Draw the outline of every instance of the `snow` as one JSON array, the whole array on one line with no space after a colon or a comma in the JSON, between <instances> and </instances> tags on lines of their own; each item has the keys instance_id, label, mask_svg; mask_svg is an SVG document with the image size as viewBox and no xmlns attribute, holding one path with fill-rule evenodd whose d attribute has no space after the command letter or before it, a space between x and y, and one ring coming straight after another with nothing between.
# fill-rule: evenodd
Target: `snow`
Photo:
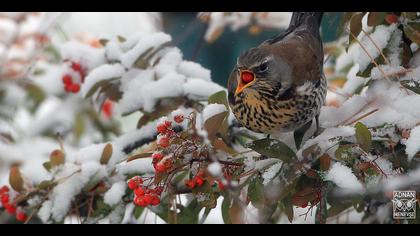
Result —
<instances>
[{"instance_id":1,"label":"snow","mask_svg":"<svg viewBox=\"0 0 420 236\"><path fill-rule=\"evenodd\" d=\"M352 192L361 192L363 191L363 187L350 168L338 162L337 162L333 164L331 168L328 172L325 178L328 180L333 182L339 187Z\"/></svg>"},{"instance_id":2,"label":"snow","mask_svg":"<svg viewBox=\"0 0 420 236\"><path fill-rule=\"evenodd\" d=\"M407 141L406 144L406 152L408 156L408 160L411 161L416 154L420 151L420 126L418 126L411 130L410 136Z\"/></svg>"},{"instance_id":3,"label":"snow","mask_svg":"<svg viewBox=\"0 0 420 236\"><path fill-rule=\"evenodd\" d=\"M153 48L154 50L158 48L160 46L171 41L171 37L168 35L164 33L154 33L156 34L151 34L141 38L135 47L130 50L126 52L120 57L121 61L122 64L127 68L131 68L136 61L138 60L141 55L145 53L148 49Z\"/></svg>"},{"instance_id":4,"label":"snow","mask_svg":"<svg viewBox=\"0 0 420 236\"><path fill-rule=\"evenodd\" d=\"M56 221L62 221L66 215L71 206L73 200L89 182L93 182L102 178L106 175L105 167L101 166L99 163L91 162L87 162L79 167L76 165L70 163L66 163L62 171L57 177L64 180L56 186L53 190L50 198L52 202L52 218Z\"/></svg>"},{"instance_id":5,"label":"snow","mask_svg":"<svg viewBox=\"0 0 420 236\"><path fill-rule=\"evenodd\" d=\"M117 166L118 173L122 175L144 174L153 174L156 172L155 171L152 164L152 159L150 158L142 158L144 159L139 159L125 163L120 164L122 165Z\"/></svg>"},{"instance_id":6,"label":"snow","mask_svg":"<svg viewBox=\"0 0 420 236\"><path fill-rule=\"evenodd\" d=\"M272 165L265 171L264 172L262 176L264 180L263 181L263 185L267 186L274 178L279 172L281 168L283 163L275 163L277 164Z\"/></svg>"},{"instance_id":7,"label":"snow","mask_svg":"<svg viewBox=\"0 0 420 236\"><path fill-rule=\"evenodd\" d=\"M116 61L120 59L120 57L123 53L123 51L120 47L120 46L117 42L113 41L109 41L106 45L105 47L106 51L106 56L108 60L112 61Z\"/></svg>"},{"instance_id":8,"label":"snow","mask_svg":"<svg viewBox=\"0 0 420 236\"><path fill-rule=\"evenodd\" d=\"M184 85L183 84L184 94L186 95L191 99L205 99L209 97L209 96L213 94L221 91L226 90L226 89L219 85L215 83L209 82L204 80L196 79L188 79Z\"/></svg>"},{"instance_id":9,"label":"snow","mask_svg":"<svg viewBox=\"0 0 420 236\"><path fill-rule=\"evenodd\" d=\"M221 104L209 104L209 105L205 107L202 114L203 116L203 120L204 122L213 117L219 114L227 111L227 109L225 105Z\"/></svg>"},{"instance_id":10,"label":"snow","mask_svg":"<svg viewBox=\"0 0 420 236\"><path fill-rule=\"evenodd\" d=\"M121 77L124 73L125 71L124 67L121 64L117 63L115 64L106 64L99 66L91 71L87 77L86 76L85 81L83 84L81 88L81 92L84 98L94 85L102 81L105 81Z\"/></svg>"},{"instance_id":11,"label":"snow","mask_svg":"<svg viewBox=\"0 0 420 236\"><path fill-rule=\"evenodd\" d=\"M195 78L200 78L207 81L211 81L211 75L210 71L199 64L191 61L182 61L178 66L178 72L186 76L186 77Z\"/></svg>"},{"instance_id":12,"label":"snow","mask_svg":"<svg viewBox=\"0 0 420 236\"><path fill-rule=\"evenodd\" d=\"M182 85L186 77L175 73L171 73L157 81L146 83L139 81L129 83L132 85L129 90L125 92L122 98L119 103L120 104L120 108L123 113L127 113L142 108L147 112L153 112L156 104L159 99L166 98L177 97L183 94Z\"/></svg>"},{"instance_id":13,"label":"snow","mask_svg":"<svg viewBox=\"0 0 420 236\"><path fill-rule=\"evenodd\" d=\"M370 38L375 42L376 46L372 43L372 41L365 35L362 36L360 41L363 46L372 57L372 58L376 58L381 55L379 51L378 51L377 47L382 51L388 44L392 34L397 28L396 24L389 25L391 26L380 25L376 27L374 32L370 34ZM367 56L365 51L361 47L359 44L355 44L355 51L353 55L353 62L359 64L360 71L364 71L368 66L371 62L371 59Z\"/></svg>"},{"instance_id":14,"label":"snow","mask_svg":"<svg viewBox=\"0 0 420 236\"><path fill-rule=\"evenodd\" d=\"M79 63L90 70L94 69L96 67L105 63L105 49L100 49L94 48L84 44L70 41L62 45L60 50L62 58L66 60L74 61Z\"/></svg>"},{"instance_id":15,"label":"snow","mask_svg":"<svg viewBox=\"0 0 420 236\"><path fill-rule=\"evenodd\" d=\"M207 169L212 176L215 177L219 177L222 173L222 167L219 162L214 162L210 164L207 168Z\"/></svg>"},{"instance_id":16,"label":"snow","mask_svg":"<svg viewBox=\"0 0 420 236\"><path fill-rule=\"evenodd\" d=\"M105 193L104 198L104 202L110 206L113 206L119 203L124 195L125 195L125 192L127 185L125 181L121 181L123 182L118 182L113 184L111 188Z\"/></svg>"}]
</instances>

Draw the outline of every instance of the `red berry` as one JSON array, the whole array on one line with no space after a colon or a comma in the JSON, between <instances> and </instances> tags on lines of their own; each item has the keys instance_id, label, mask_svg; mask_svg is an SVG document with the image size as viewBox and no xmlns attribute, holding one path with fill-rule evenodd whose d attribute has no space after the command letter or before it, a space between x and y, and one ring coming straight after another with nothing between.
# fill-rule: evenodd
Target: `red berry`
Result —
<instances>
[{"instance_id":1,"label":"red berry","mask_svg":"<svg viewBox=\"0 0 420 236\"><path fill-rule=\"evenodd\" d=\"M169 147L170 143L170 141L168 137L160 137L158 140L158 144L157 142L158 146L159 146L163 148L165 148Z\"/></svg>"},{"instance_id":2,"label":"red berry","mask_svg":"<svg viewBox=\"0 0 420 236\"><path fill-rule=\"evenodd\" d=\"M393 14L390 14L386 15L385 19L387 23L391 24L399 22L398 21L398 16L397 16Z\"/></svg>"},{"instance_id":3,"label":"red berry","mask_svg":"<svg viewBox=\"0 0 420 236\"><path fill-rule=\"evenodd\" d=\"M254 81L255 77L255 75L251 72L250 72L244 71L246 72L242 72L241 77L242 82L245 84L247 84L253 81Z\"/></svg>"},{"instance_id":4,"label":"red berry","mask_svg":"<svg viewBox=\"0 0 420 236\"><path fill-rule=\"evenodd\" d=\"M167 126L165 124L161 124L157 126L157 131L159 134L163 134L167 132Z\"/></svg>"},{"instance_id":5,"label":"red berry","mask_svg":"<svg viewBox=\"0 0 420 236\"><path fill-rule=\"evenodd\" d=\"M163 159L163 155L160 153L154 153L152 156L153 159L159 161Z\"/></svg>"},{"instance_id":6,"label":"red berry","mask_svg":"<svg viewBox=\"0 0 420 236\"><path fill-rule=\"evenodd\" d=\"M300 206L302 208L306 208L308 205L308 203L305 203Z\"/></svg>"},{"instance_id":7,"label":"red berry","mask_svg":"<svg viewBox=\"0 0 420 236\"><path fill-rule=\"evenodd\" d=\"M163 193L163 188L164 187L160 186L155 188L155 192L157 195L161 195L162 191Z\"/></svg>"},{"instance_id":8,"label":"red berry","mask_svg":"<svg viewBox=\"0 0 420 236\"><path fill-rule=\"evenodd\" d=\"M72 76L68 74L67 74L63 76L62 79L63 83L66 85L71 85L73 83L72 78Z\"/></svg>"},{"instance_id":9,"label":"red berry","mask_svg":"<svg viewBox=\"0 0 420 236\"><path fill-rule=\"evenodd\" d=\"M102 111L105 117L105 118L109 119L112 115L113 103L109 100L105 101L105 102L102 107Z\"/></svg>"},{"instance_id":10,"label":"red berry","mask_svg":"<svg viewBox=\"0 0 420 236\"><path fill-rule=\"evenodd\" d=\"M128 181L127 185L128 184L129 189L134 190L138 188L139 186L139 185L143 184L143 179L139 176L137 176L132 178Z\"/></svg>"},{"instance_id":11,"label":"red berry","mask_svg":"<svg viewBox=\"0 0 420 236\"><path fill-rule=\"evenodd\" d=\"M27 219L27 217L25 213L21 211L18 211L16 215L16 219L21 222L25 222Z\"/></svg>"},{"instance_id":12,"label":"red berry","mask_svg":"<svg viewBox=\"0 0 420 236\"><path fill-rule=\"evenodd\" d=\"M150 205L152 202L152 197L153 199L152 195L149 194L144 196L144 200L146 204L146 205Z\"/></svg>"},{"instance_id":13,"label":"red berry","mask_svg":"<svg viewBox=\"0 0 420 236\"><path fill-rule=\"evenodd\" d=\"M204 180L199 176L198 175L195 179L195 182L197 186L202 186L204 184Z\"/></svg>"},{"instance_id":14,"label":"red berry","mask_svg":"<svg viewBox=\"0 0 420 236\"><path fill-rule=\"evenodd\" d=\"M13 215L15 214L17 209L16 208L14 205L8 203L4 205L4 207L9 214Z\"/></svg>"},{"instance_id":15,"label":"red berry","mask_svg":"<svg viewBox=\"0 0 420 236\"><path fill-rule=\"evenodd\" d=\"M174 121L177 123L182 123L185 119L186 118L182 115L178 115L174 117Z\"/></svg>"},{"instance_id":16,"label":"red berry","mask_svg":"<svg viewBox=\"0 0 420 236\"><path fill-rule=\"evenodd\" d=\"M138 206L145 207L147 206L146 202L144 201L144 197L135 197L133 201L134 204Z\"/></svg>"},{"instance_id":17,"label":"red berry","mask_svg":"<svg viewBox=\"0 0 420 236\"><path fill-rule=\"evenodd\" d=\"M78 93L80 90L80 85L78 84L72 84L70 87L70 91L73 93Z\"/></svg>"},{"instance_id":18,"label":"red berry","mask_svg":"<svg viewBox=\"0 0 420 236\"><path fill-rule=\"evenodd\" d=\"M160 198L156 196L153 196L151 200L151 205L156 206L160 204Z\"/></svg>"},{"instance_id":19,"label":"red berry","mask_svg":"<svg viewBox=\"0 0 420 236\"><path fill-rule=\"evenodd\" d=\"M3 186L0 190L0 194L6 193L10 191L10 190L8 186Z\"/></svg>"},{"instance_id":20,"label":"red berry","mask_svg":"<svg viewBox=\"0 0 420 236\"><path fill-rule=\"evenodd\" d=\"M140 188L138 188L134 190L134 194L138 197L141 197L145 195L145 193L144 189Z\"/></svg>"},{"instance_id":21,"label":"red berry","mask_svg":"<svg viewBox=\"0 0 420 236\"><path fill-rule=\"evenodd\" d=\"M222 182L222 181L219 180L218 183L218 188L223 191L226 187L225 186Z\"/></svg>"},{"instance_id":22,"label":"red berry","mask_svg":"<svg viewBox=\"0 0 420 236\"><path fill-rule=\"evenodd\" d=\"M81 64L74 62L71 63L71 68L76 71L81 72L82 71L82 67Z\"/></svg>"},{"instance_id":23,"label":"red berry","mask_svg":"<svg viewBox=\"0 0 420 236\"><path fill-rule=\"evenodd\" d=\"M157 173L162 173L166 171L166 168L164 164L160 163L157 164L155 169Z\"/></svg>"},{"instance_id":24,"label":"red berry","mask_svg":"<svg viewBox=\"0 0 420 236\"><path fill-rule=\"evenodd\" d=\"M10 201L9 196L8 194L5 194L1 196L1 199L2 205L7 205L5 204L9 203L9 199Z\"/></svg>"},{"instance_id":25,"label":"red berry","mask_svg":"<svg viewBox=\"0 0 420 236\"><path fill-rule=\"evenodd\" d=\"M187 180L185 184L186 184L187 187L191 189L195 188L195 184L196 184L194 180Z\"/></svg>"},{"instance_id":26,"label":"red berry","mask_svg":"<svg viewBox=\"0 0 420 236\"><path fill-rule=\"evenodd\" d=\"M71 90L72 84L66 84L65 87L64 86L66 92L71 92Z\"/></svg>"}]
</instances>

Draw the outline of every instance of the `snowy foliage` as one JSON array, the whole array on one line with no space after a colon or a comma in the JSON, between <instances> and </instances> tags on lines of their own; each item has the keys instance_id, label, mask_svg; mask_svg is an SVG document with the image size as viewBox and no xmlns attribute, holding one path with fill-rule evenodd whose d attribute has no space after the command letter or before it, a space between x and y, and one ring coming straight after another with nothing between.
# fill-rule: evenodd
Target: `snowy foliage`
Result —
<instances>
[{"instance_id":1,"label":"snowy foliage","mask_svg":"<svg viewBox=\"0 0 420 236\"><path fill-rule=\"evenodd\" d=\"M0 210L11 213L19 221L53 223L131 223L152 222L150 215L163 223L203 223L211 217L213 221L226 223L311 222L325 223L338 221L342 214L352 214L352 222L392 223L391 191L409 189L418 190L420 138L420 55L418 34L412 30L419 26L419 14L403 13L399 15L370 13L350 13L344 28L348 29L339 40L327 45L325 51L332 57L326 62L325 71L329 88L327 103L321 110L319 135L314 126L275 137L255 133L238 126L229 109L225 88L213 82L210 71L196 62L184 60L181 50L172 45L172 37L157 30L124 36L117 35L107 38L94 38L87 42L76 38L56 44L46 41L45 49L40 55L29 70L20 68L13 81L2 71L0 85L0 185L8 186L0 189ZM288 23L290 15L283 13L200 13L198 17L209 25L204 39L214 42L226 26L236 31L247 26L252 34L267 27L282 28ZM45 15L16 13L0 18L0 42L0 54L13 49L13 40L18 33L16 25L28 20L33 25L36 17ZM51 26L58 15L51 14L44 23ZM31 56L37 46L28 44L31 48L21 49ZM40 30L44 33L51 27L41 26ZM315 208L316 214L306 217ZM0 223L5 220L0 213ZM23 26L28 31L34 28Z\"/></svg>"}]
</instances>

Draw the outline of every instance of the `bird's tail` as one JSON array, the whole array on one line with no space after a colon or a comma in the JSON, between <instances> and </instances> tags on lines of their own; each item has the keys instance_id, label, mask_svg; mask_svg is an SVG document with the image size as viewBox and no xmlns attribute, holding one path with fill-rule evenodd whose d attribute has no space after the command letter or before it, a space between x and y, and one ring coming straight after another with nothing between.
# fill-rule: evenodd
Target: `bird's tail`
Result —
<instances>
[{"instance_id":1,"label":"bird's tail","mask_svg":"<svg viewBox=\"0 0 420 236\"><path fill-rule=\"evenodd\" d=\"M283 32L279 35L273 38L266 41L264 42L271 44L275 43L279 41L294 31L299 28L300 30L302 27L306 30L308 30L311 32L320 40L320 35L319 30L321 23L323 15L323 12L293 12L293 14L288 29Z\"/></svg>"},{"instance_id":2,"label":"bird's tail","mask_svg":"<svg viewBox=\"0 0 420 236\"><path fill-rule=\"evenodd\" d=\"M294 29L298 27L303 25L319 30L321 23L323 15L323 12L293 12L293 13L289 27L289 28Z\"/></svg>"}]
</instances>

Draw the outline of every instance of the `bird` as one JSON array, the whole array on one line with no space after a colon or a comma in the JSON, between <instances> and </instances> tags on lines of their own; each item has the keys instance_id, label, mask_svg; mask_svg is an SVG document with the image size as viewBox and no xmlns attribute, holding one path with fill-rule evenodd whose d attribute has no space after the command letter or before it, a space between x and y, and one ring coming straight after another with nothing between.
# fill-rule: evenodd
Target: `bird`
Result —
<instances>
[{"instance_id":1,"label":"bird","mask_svg":"<svg viewBox=\"0 0 420 236\"><path fill-rule=\"evenodd\" d=\"M299 129L315 119L318 133L319 127L319 116L321 108L325 103L327 88L327 82L323 70L324 58L323 45L320 33L320 28L323 12L293 12L289 27L279 35L264 41L258 46L246 50L240 54L228 80L228 99L229 105L238 122L249 130L270 135L294 131Z\"/></svg>"}]
</instances>

